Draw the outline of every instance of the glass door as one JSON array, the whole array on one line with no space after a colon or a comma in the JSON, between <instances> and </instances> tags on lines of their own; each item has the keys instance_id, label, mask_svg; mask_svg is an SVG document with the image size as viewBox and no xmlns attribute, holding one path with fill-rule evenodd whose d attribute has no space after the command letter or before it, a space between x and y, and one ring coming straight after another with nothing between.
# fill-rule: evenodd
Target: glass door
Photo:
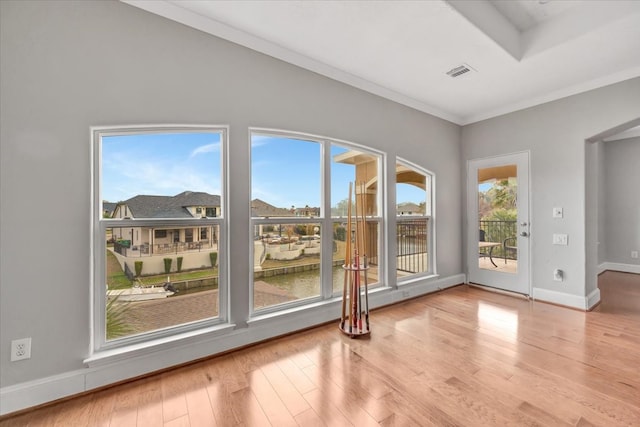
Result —
<instances>
[{"instance_id":1,"label":"glass door","mask_svg":"<svg viewBox=\"0 0 640 427\"><path fill-rule=\"evenodd\" d=\"M528 200L529 191L528 174L528 152L488 158L471 160L468 167L468 190L467 253L469 282L529 295L530 291L529 272L529 236L530 230Z\"/></svg>"}]
</instances>

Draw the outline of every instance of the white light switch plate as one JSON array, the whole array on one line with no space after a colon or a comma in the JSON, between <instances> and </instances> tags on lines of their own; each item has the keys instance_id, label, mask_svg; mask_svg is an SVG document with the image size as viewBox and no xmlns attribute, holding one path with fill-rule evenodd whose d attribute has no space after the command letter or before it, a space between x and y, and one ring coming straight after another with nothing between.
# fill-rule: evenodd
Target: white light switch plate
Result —
<instances>
[{"instance_id":1,"label":"white light switch plate","mask_svg":"<svg viewBox=\"0 0 640 427\"><path fill-rule=\"evenodd\" d=\"M553 234L553 244L556 245L568 245L568 235L566 234Z\"/></svg>"}]
</instances>

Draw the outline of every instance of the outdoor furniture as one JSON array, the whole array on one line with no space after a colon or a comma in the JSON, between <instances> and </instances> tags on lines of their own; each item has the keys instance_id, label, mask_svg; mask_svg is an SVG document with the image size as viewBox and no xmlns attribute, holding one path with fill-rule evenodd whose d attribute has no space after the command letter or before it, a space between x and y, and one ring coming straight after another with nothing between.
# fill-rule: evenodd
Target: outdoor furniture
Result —
<instances>
[{"instance_id":1,"label":"outdoor furniture","mask_svg":"<svg viewBox=\"0 0 640 427\"><path fill-rule=\"evenodd\" d=\"M497 242L490 242L486 241L486 234L484 230L480 229L479 232L479 255L484 257L488 256L492 264L496 267L498 266L494 261L492 257L492 253L494 248L498 246L502 246L502 244ZM488 253L482 250L488 248Z\"/></svg>"},{"instance_id":2,"label":"outdoor furniture","mask_svg":"<svg viewBox=\"0 0 640 427\"><path fill-rule=\"evenodd\" d=\"M479 249L488 248L489 248L488 254L481 251L480 254L482 256L488 256L490 260L490 262L495 266L493 267L497 267L497 265L494 261L492 257L492 252L494 248L498 246L502 246L502 244L498 242L479 242Z\"/></svg>"},{"instance_id":3,"label":"outdoor furniture","mask_svg":"<svg viewBox=\"0 0 640 427\"><path fill-rule=\"evenodd\" d=\"M507 262L507 251L511 251L515 253L516 259L517 257L517 237L515 236L514 236L504 239L502 246L503 246L504 253L504 257L505 265Z\"/></svg>"}]
</instances>

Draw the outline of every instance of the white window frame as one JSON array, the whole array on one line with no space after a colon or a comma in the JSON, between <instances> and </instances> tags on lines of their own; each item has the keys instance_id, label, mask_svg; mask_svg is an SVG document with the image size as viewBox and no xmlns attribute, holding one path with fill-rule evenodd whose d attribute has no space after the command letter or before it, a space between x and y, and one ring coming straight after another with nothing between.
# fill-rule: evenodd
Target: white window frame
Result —
<instances>
[{"instance_id":1,"label":"white window frame","mask_svg":"<svg viewBox=\"0 0 640 427\"><path fill-rule=\"evenodd\" d=\"M90 265L91 273L91 319L92 317L90 359L100 352L149 342L160 339L165 343L173 337L201 329L223 324L228 321L228 256L229 250L227 225L228 219L228 160L227 153L229 130L228 126L220 125L138 125L136 126L97 126L91 128L91 172L92 186ZM117 227L137 227L146 225L156 227L171 227L215 225L219 227L219 243L218 262L219 268L218 287L219 293L218 316L198 321L111 340L106 340L106 248L105 235L107 229ZM102 218L101 180L102 176L102 137L118 135L182 133L206 133L220 133L221 169L221 216L213 218L175 219L118 219Z\"/></svg>"},{"instance_id":2,"label":"white window frame","mask_svg":"<svg viewBox=\"0 0 640 427\"><path fill-rule=\"evenodd\" d=\"M378 181L377 186L378 190L376 194L376 211L375 215L365 215L366 223L376 222L378 230L377 249L379 283L369 284L369 293L374 289L379 289L390 286L384 280L388 266L387 259L387 247L386 243L387 228L386 221L384 221L384 204L387 199L386 194L385 175L386 177L384 166L387 160L387 154L377 150L354 143L332 139L328 139L329 144L348 149L353 149L360 152L377 156L377 177ZM331 231L334 224L342 222L346 217L339 216L335 217L331 216L331 198L329 193L328 200L329 218L331 221ZM332 294L334 297L341 296L341 291ZM352 212L352 216L355 220L355 212ZM354 187L354 204L356 191ZM331 164L331 157L327 161ZM333 240L332 234L330 239Z\"/></svg>"},{"instance_id":3,"label":"white window frame","mask_svg":"<svg viewBox=\"0 0 640 427\"><path fill-rule=\"evenodd\" d=\"M340 221L339 217L331 217L331 144L345 148L352 149L378 156L378 188L376 204L377 216L367 216L367 221L377 221L380 234L378 241L378 251L380 260L386 258L383 242L386 231L384 227L384 221L382 205L386 188L384 184L384 171L383 166L386 160L386 154L380 151L351 142L300 132L252 127L249 130L249 149L250 153L249 170L252 170L252 140L254 135L296 139L303 141L315 142L320 144L321 188L320 217L250 217L249 237L250 245L249 268L253 276L254 247L253 242L254 228L260 225L320 223L322 240L321 254L320 279L321 284L319 296L306 298L262 308L254 309L254 294L253 277L250 277L250 296L249 317L253 318L274 313L286 313L293 309L311 306L315 303L343 297L333 292L332 269L332 263L325 260L332 260L333 254L333 224ZM381 282L386 268L386 262L381 262L379 267Z\"/></svg>"},{"instance_id":4,"label":"white window frame","mask_svg":"<svg viewBox=\"0 0 640 427\"><path fill-rule=\"evenodd\" d=\"M412 215L411 217L396 215L396 225L393 230L393 234L389 236L397 246L397 223L400 221L427 219L427 248L428 254L427 263L429 267L427 271L396 278L398 286L405 285L429 277L437 276L436 250L435 217L435 174L427 169L400 157L396 157L394 171L394 185L397 186L396 169L398 164L408 167L424 175L426 179L425 189L427 196L425 202L425 213L422 215ZM397 210L397 203L393 210Z\"/></svg>"}]
</instances>

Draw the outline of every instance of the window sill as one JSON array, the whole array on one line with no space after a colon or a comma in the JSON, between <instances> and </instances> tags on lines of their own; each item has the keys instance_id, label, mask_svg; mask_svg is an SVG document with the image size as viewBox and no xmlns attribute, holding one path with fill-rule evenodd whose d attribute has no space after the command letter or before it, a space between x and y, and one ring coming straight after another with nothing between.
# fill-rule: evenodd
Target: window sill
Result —
<instances>
[{"instance_id":1,"label":"window sill","mask_svg":"<svg viewBox=\"0 0 640 427\"><path fill-rule=\"evenodd\" d=\"M313 313L332 313L331 310L336 309L335 315L325 319L321 319L317 318L316 321L330 321L340 317L340 309L342 302L342 296L337 296L330 299L297 306L271 312L258 314L250 318L247 323L250 327L258 325L267 324L271 322L285 321L290 322L292 317L299 315L303 315L312 318ZM392 289L388 287L380 286L369 290L369 297L379 294L388 293Z\"/></svg>"},{"instance_id":2,"label":"window sill","mask_svg":"<svg viewBox=\"0 0 640 427\"><path fill-rule=\"evenodd\" d=\"M421 275L414 275L403 280L398 280L398 286L399 288L404 286L426 281L427 280L431 280L436 279L440 277L440 275L431 273L424 273Z\"/></svg>"},{"instance_id":3,"label":"window sill","mask_svg":"<svg viewBox=\"0 0 640 427\"><path fill-rule=\"evenodd\" d=\"M204 339L209 338L215 338L228 333L235 329L236 324L228 324L217 325L160 338L152 339L142 342L111 349L101 350L95 352L82 362L90 368L99 367L135 357L143 356L158 352L177 348L191 344L196 341L200 342Z\"/></svg>"},{"instance_id":4,"label":"window sill","mask_svg":"<svg viewBox=\"0 0 640 427\"><path fill-rule=\"evenodd\" d=\"M249 326L275 320L283 317L287 317L299 313L312 311L315 309L325 309L341 303L342 299L341 297L333 297L333 298L321 301L285 308L281 310L271 311L267 313L260 313L251 317L247 322Z\"/></svg>"}]
</instances>

